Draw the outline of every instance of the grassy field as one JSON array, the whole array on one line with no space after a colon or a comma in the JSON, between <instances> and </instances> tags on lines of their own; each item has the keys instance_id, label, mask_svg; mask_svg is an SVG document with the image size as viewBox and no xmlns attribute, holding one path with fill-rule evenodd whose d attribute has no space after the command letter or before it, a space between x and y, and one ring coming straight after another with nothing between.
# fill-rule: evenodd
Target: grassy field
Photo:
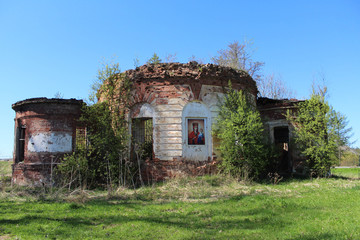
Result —
<instances>
[{"instance_id":1,"label":"grassy field","mask_svg":"<svg viewBox=\"0 0 360 240\"><path fill-rule=\"evenodd\" d=\"M89 191L83 192L79 191L68 194L54 194L44 195L43 190L26 188L6 189L0 193L0 239L360 239L360 180L338 179L291 180L281 182L277 185L261 184L245 184L220 176L177 179L151 187L144 187L136 190L120 189L110 197L104 192Z\"/></svg>"},{"instance_id":2,"label":"grassy field","mask_svg":"<svg viewBox=\"0 0 360 240\"><path fill-rule=\"evenodd\" d=\"M10 161L5 160L7 161L3 160L5 161L0 161L0 177L3 176L11 176L11 171L12 173L11 167L12 161L8 160Z\"/></svg>"},{"instance_id":3,"label":"grassy field","mask_svg":"<svg viewBox=\"0 0 360 240\"><path fill-rule=\"evenodd\" d=\"M354 168L335 168L331 170L332 174L338 176L349 178L360 178L360 168L352 167Z\"/></svg>"}]
</instances>

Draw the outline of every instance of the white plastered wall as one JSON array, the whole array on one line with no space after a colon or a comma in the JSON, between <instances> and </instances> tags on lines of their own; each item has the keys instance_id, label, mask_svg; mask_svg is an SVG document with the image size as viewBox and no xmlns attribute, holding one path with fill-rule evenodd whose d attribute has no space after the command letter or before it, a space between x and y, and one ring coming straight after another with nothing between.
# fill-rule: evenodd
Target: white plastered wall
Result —
<instances>
[{"instance_id":1,"label":"white plastered wall","mask_svg":"<svg viewBox=\"0 0 360 240\"><path fill-rule=\"evenodd\" d=\"M28 151L31 152L43 152L58 153L62 153L71 152L72 150L72 135L68 133L61 133L54 132L50 133L38 133L29 137L28 147Z\"/></svg>"},{"instance_id":2,"label":"white plastered wall","mask_svg":"<svg viewBox=\"0 0 360 240\"><path fill-rule=\"evenodd\" d=\"M211 129L212 121L211 112L207 106L201 102L197 101L188 103L184 108L182 115L182 123L183 135L182 139L183 149L182 154L183 158L190 160L197 161L203 161L207 160L211 157L212 153L212 142ZM205 145L189 145L188 142L188 123L187 125L189 119L204 119L204 125Z\"/></svg>"}]
</instances>

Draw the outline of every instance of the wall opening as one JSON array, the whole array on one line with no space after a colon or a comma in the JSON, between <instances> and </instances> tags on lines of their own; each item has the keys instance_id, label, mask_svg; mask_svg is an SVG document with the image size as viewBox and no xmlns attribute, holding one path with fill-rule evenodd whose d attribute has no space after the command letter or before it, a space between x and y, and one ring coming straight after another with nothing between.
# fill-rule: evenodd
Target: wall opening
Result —
<instances>
[{"instance_id":1,"label":"wall opening","mask_svg":"<svg viewBox=\"0 0 360 240\"><path fill-rule=\"evenodd\" d=\"M15 156L16 163L24 161L25 149L26 127L25 125L20 125L19 123L19 127L17 129L17 139L16 154L16 158Z\"/></svg>"},{"instance_id":2,"label":"wall opening","mask_svg":"<svg viewBox=\"0 0 360 240\"><path fill-rule=\"evenodd\" d=\"M131 154L131 158L134 159L137 157L137 153L141 155L143 159L147 158L152 159L153 151L153 119L151 118L134 118L136 119L132 119L131 129L132 139Z\"/></svg>"},{"instance_id":3,"label":"wall opening","mask_svg":"<svg viewBox=\"0 0 360 240\"><path fill-rule=\"evenodd\" d=\"M291 163L289 153L289 129L286 125L286 127L275 127L274 130L274 142L280 153L279 171L282 172L289 172L291 168Z\"/></svg>"}]
</instances>

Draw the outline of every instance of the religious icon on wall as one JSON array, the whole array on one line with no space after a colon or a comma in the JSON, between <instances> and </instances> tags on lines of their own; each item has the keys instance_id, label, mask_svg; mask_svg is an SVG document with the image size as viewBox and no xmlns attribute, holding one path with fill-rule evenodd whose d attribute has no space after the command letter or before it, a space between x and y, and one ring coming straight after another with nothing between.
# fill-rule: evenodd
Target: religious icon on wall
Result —
<instances>
[{"instance_id":1,"label":"religious icon on wall","mask_svg":"<svg viewBox=\"0 0 360 240\"><path fill-rule=\"evenodd\" d=\"M188 119L188 123L187 121L188 127L188 144L191 145L204 145L205 143L204 123L204 119Z\"/></svg>"}]
</instances>

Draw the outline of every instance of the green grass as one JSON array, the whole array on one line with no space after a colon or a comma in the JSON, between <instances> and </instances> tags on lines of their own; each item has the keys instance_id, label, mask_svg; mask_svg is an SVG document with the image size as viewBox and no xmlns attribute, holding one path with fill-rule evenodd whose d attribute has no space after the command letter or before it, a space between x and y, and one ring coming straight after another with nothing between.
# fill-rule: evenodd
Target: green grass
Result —
<instances>
[{"instance_id":1,"label":"green grass","mask_svg":"<svg viewBox=\"0 0 360 240\"><path fill-rule=\"evenodd\" d=\"M7 161L7 160L5 161L0 161L0 177L3 176L11 176L12 171L11 167L12 161Z\"/></svg>"},{"instance_id":2,"label":"green grass","mask_svg":"<svg viewBox=\"0 0 360 240\"><path fill-rule=\"evenodd\" d=\"M333 168L332 170L331 168L331 173L336 176L350 178L360 178L360 168Z\"/></svg>"},{"instance_id":3,"label":"green grass","mask_svg":"<svg viewBox=\"0 0 360 240\"><path fill-rule=\"evenodd\" d=\"M29 189L5 190L0 197L0 236L17 239L205 239L360 239L360 181L339 179L292 180L275 185L257 184L246 185L230 179L213 176L213 177L177 179L156 186L140 188L136 190L120 189L112 198L107 198L104 192L93 192L65 195L60 198L36 198L38 194L26 195Z\"/></svg>"},{"instance_id":4,"label":"green grass","mask_svg":"<svg viewBox=\"0 0 360 240\"><path fill-rule=\"evenodd\" d=\"M2 191L6 185L8 185L11 181L12 167L11 169L12 161L5 161L1 160L0 163L0 191ZM1 237L0 239L1 240Z\"/></svg>"}]
</instances>

